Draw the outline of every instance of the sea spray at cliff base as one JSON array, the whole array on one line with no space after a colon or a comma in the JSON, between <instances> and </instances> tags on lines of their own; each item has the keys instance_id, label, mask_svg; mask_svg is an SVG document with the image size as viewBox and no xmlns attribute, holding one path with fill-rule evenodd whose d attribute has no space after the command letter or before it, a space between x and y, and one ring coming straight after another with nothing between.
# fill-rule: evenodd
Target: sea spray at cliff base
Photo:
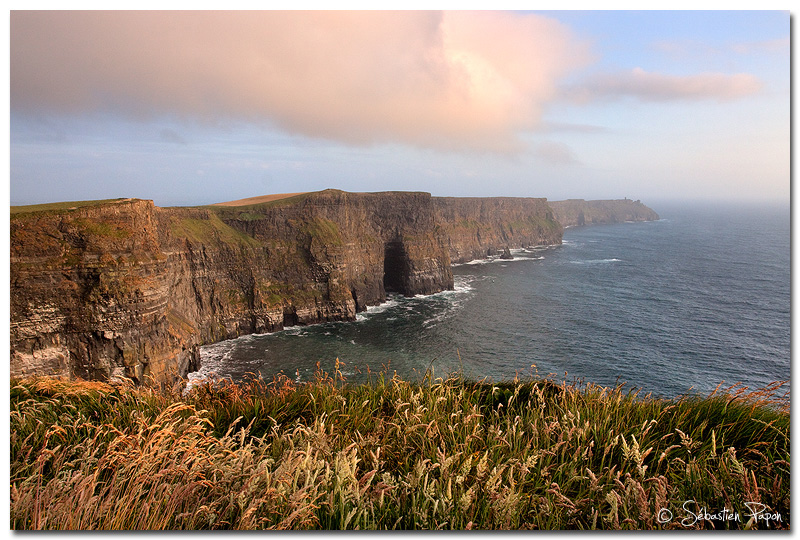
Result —
<instances>
[{"instance_id":1,"label":"sea spray at cliff base","mask_svg":"<svg viewBox=\"0 0 800 540\"><path fill-rule=\"evenodd\" d=\"M789 211L786 206L707 206L659 205L660 221L569 228L561 246L513 251L513 260L489 259L452 267L457 290L422 298L392 297L387 304L362 314L356 323L330 323L226 342L203 349L204 374L240 379L251 372L268 378L280 372L300 381L312 380L317 366L331 373L337 358L344 363L341 372L352 382L365 381L384 368L405 378L420 378L431 368L437 377L459 372L471 378L501 380L534 375L612 385L622 383L659 395L674 396L689 392L709 393L722 382L723 387L739 383L755 388L790 377Z\"/></svg>"}]
</instances>

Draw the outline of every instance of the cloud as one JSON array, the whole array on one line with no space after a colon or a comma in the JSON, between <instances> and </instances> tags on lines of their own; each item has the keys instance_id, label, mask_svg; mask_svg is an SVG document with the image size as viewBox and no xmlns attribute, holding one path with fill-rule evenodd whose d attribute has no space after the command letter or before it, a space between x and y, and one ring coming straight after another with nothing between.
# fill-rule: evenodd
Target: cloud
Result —
<instances>
[{"instance_id":1,"label":"cloud","mask_svg":"<svg viewBox=\"0 0 800 540\"><path fill-rule=\"evenodd\" d=\"M587 102L599 99L611 99L629 96L645 101L684 101L707 100L728 101L756 94L762 87L761 81L755 76L743 73L730 75L719 73L704 73L695 75L679 76L647 72L640 68L635 68L630 71L611 74L599 74L590 78L581 85L568 89L567 93L571 98L580 102Z\"/></svg>"},{"instance_id":2,"label":"cloud","mask_svg":"<svg viewBox=\"0 0 800 540\"><path fill-rule=\"evenodd\" d=\"M543 107L555 97L559 79L590 61L588 48L557 21L539 15L504 12L353 11L165 12L12 11L11 20L10 95L12 110L80 114L97 111L119 113L139 118L167 115L210 122L235 120L274 125L292 133L358 144L397 142L433 148L511 151L522 146L518 134L538 127Z\"/></svg>"},{"instance_id":3,"label":"cloud","mask_svg":"<svg viewBox=\"0 0 800 540\"><path fill-rule=\"evenodd\" d=\"M593 134L604 133L608 132L608 128L600 125L571 123L567 122L555 122L552 121L543 123L539 131L551 133L570 133Z\"/></svg>"},{"instance_id":4,"label":"cloud","mask_svg":"<svg viewBox=\"0 0 800 540\"><path fill-rule=\"evenodd\" d=\"M790 37L777 39L760 41L738 43L731 46L731 50L740 54L778 54L782 53L788 55L791 50L791 46Z\"/></svg>"},{"instance_id":5,"label":"cloud","mask_svg":"<svg viewBox=\"0 0 800 540\"><path fill-rule=\"evenodd\" d=\"M731 53L741 55L764 54L790 54L790 37L769 40L751 41L720 45L716 45L700 40L663 40L652 43L652 48L657 51L666 54L675 59L698 58L715 58L725 56Z\"/></svg>"},{"instance_id":6,"label":"cloud","mask_svg":"<svg viewBox=\"0 0 800 540\"><path fill-rule=\"evenodd\" d=\"M580 162L569 147L565 144L557 142L547 141L538 144L533 148L533 152L536 157L551 165L557 165L561 166L566 165L578 164Z\"/></svg>"},{"instance_id":7,"label":"cloud","mask_svg":"<svg viewBox=\"0 0 800 540\"><path fill-rule=\"evenodd\" d=\"M22 118L12 115L10 119L11 134L13 142L27 142L57 144L61 144L70 142L67 132L62 125L40 114L35 114L28 117Z\"/></svg>"},{"instance_id":8,"label":"cloud","mask_svg":"<svg viewBox=\"0 0 800 540\"><path fill-rule=\"evenodd\" d=\"M685 60L688 58L702 58L718 56L723 53L723 50L703 40L684 39L680 40L661 40L651 43L650 48L655 51L663 54L675 60Z\"/></svg>"},{"instance_id":9,"label":"cloud","mask_svg":"<svg viewBox=\"0 0 800 540\"><path fill-rule=\"evenodd\" d=\"M176 130L165 128L159 131L159 136L161 140L170 143L182 145L186 145L187 143L183 136L181 136Z\"/></svg>"}]
</instances>

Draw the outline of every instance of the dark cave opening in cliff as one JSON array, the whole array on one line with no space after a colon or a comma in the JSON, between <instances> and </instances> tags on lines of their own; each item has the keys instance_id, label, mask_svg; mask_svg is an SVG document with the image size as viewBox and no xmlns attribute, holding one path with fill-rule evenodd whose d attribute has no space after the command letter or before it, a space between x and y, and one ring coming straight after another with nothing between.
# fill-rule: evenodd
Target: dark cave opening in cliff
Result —
<instances>
[{"instance_id":1,"label":"dark cave opening in cliff","mask_svg":"<svg viewBox=\"0 0 800 540\"><path fill-rule=\"evenodd\" d=\"M388 292L393 292L403 294L407 294L407 282L408 264L406 251L402 241L391 241L385 244L384 263L384 274L383 279L384 289Z\"/></svg>"}]
</instances>

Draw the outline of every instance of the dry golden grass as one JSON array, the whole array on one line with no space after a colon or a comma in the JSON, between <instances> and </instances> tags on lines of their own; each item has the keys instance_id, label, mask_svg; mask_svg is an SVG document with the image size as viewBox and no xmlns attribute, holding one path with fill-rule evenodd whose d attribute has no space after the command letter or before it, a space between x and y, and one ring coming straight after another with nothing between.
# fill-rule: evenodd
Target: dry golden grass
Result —
<instances>
[{"instance_id":1,"label":"dry golden grass","mask_svg":"<svg viewBox=\"0 0 800 540\"><path fill-rule=\"evenodd\" d=\"M226 202L215 203L211 206L245 206L265 203L279 200L303 194L307 192L300 192L296 193L292 193L276 194L253 197Z\"/></svg>"},{"instance_id":2,"label":"dry golden grass","mask_svg":"<svg viewBox=\"0 0 800 540\"><path fill-rule=\"evenodd\" d=\"M205 384L185 396L96 383L37 380L11 382L11 529L619 529L790 528L789 421L785 389L779 384L754 392L737 386L708 396L661 400L616 388L578 387L544 381L491 384L428 377L421 385L383 376L370 385L347 386L336 371L333 378L321 372L313 384L296 384L285 376L269 382L254 380L241 384ZM740 521L718 519L723 508L739 514ZM765 509L755 520L751 508Z\"/></svg>"}]
</instances>

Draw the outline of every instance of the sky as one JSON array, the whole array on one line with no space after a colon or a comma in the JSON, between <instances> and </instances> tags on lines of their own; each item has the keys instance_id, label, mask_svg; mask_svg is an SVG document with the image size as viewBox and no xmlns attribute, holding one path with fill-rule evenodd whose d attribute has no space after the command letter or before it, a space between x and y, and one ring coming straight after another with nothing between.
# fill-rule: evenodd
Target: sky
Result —
<instances>
[{"instance_id":1,"label":"sky","mask_svg":"<svg viewBox=\"0 0 800 540\"><path fill-rule=\"evenodd\" d=\"M348 191L426 191L439 196L511 196L600 199L629 197L647 202L662 199L790 201L790 13L782 11L350 11L318 12L10 11L9 191L11 205L124 197L151 199L159 206L206 204L262 195L336 188Z\"/></svg>"}]
</instances>

